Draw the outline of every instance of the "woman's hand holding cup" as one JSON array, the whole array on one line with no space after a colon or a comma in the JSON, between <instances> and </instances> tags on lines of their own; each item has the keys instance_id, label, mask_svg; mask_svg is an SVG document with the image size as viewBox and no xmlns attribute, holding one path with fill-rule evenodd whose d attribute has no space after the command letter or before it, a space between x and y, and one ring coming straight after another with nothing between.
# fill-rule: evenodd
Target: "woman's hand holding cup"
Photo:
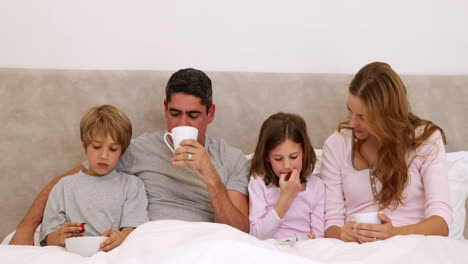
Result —
<instances>
[{"instance_id":1,"label":"woman's hand holding cup","mask_svg":"<svg viewBox=\"0 0 468 264\"><path fill-rule=\"evenodd\" d=\"M390 218L383 213L379 212L372 212L374 213L369 213L355 214L356 222L354 226L353 230L360 243L370 242L374 242L378 240L384 240L392 236L393 230L393 226Z\"/></svg>"}]
</instances>

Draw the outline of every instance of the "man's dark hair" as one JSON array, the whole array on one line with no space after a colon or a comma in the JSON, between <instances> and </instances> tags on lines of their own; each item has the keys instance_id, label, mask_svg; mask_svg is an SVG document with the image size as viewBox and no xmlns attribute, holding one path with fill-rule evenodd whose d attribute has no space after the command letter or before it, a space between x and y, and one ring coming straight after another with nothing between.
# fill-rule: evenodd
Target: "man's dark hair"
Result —
<instances>
[{"instance_id":1,"label":"man's dark hair","mask_svg":"<svg viewBox=\"0 0 468 264\"><path fill-rule=\"evenodd\" d=\"M202 105L206 105L207 114L212 104L212 86L210 78L203 72L199 70L191 68L185 68L187 69L182 69L174 73L170 78L167 84L166 89L166 101L168 104L171 100L171 95L174 93L182 92L182 93L199 97Z\"/></svg>"}]
</instances>

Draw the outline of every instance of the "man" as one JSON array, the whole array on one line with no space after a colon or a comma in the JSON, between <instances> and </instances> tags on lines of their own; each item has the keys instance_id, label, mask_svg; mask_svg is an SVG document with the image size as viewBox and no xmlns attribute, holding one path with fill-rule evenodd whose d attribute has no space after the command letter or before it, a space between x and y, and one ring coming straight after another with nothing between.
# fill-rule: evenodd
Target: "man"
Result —
<instances>
[{"instance_id":1,"label":"man","mask_svg":"<svg viewBox=\"0 0 468 264\"><path fill-rule=\"evenodd\" d=\"M173 154L165 144L162 131L143 135L133 140L127 150L122 156L116 168L127 173L136 175L144 181L148 199L148 210L150 220L173 219L192 221L203 221L227 224L245 232L249 232L247 187L249 176L248 165L241 151L230 146L223 142L210 137L205 134L208 125L213 121L215 113L215 106L212 102L212 94L211 81L207 75L201 71L189 68L180 70L172 75L166 87L165 112L168 132L179 126L191 126L198 129L198 140L183 140ZM25 245L33 245L33 239L35 230L42 220L43 212L50 190L62 177L73 174L86 167L82 165L56 178L47 185L37 197L28 213L19 226L10 244Z\"/></svg>"}]
</instances>

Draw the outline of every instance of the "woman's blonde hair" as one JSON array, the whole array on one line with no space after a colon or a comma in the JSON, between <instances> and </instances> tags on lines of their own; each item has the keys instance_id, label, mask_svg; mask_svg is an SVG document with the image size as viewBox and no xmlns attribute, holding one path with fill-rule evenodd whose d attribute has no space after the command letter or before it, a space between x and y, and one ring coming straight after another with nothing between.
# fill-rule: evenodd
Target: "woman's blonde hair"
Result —
<instances>
[{"instance_id":1,"label":"woman's blonde hair","mask_svg":"<svg viewBox=\"0 0 468 264\"><path fill-rule=\"evenodd\" d=\"M303 151L303 159L300 177L301 184L302 183L306 182L306 178L311 174L314 168L316 160L316 156L307 134L306 124L303 118L296 114L284 113L279 112L273 115L264 121L260 131L259 138L254 155L251 163L250 172L254 177L257 175L263 175L265 184L267 186L271 185L279 187L279 179L272 170L271 163L267 161L268 154L277 146L288 139L298 144L301 144Z\"/></svg>"},{"instance_id":2,"label":"woman's blonde hair","mask_svg":"<svg viewBox=\"0 0 468 264\"><path fill-rule=\"evenodd\" d=\"M102 134L106 135L108 132L114 141L122 147L122 155L128 147L130 143L132 135L132 126L130 121L126 115L121 110L114 106L106 104L106 105L93 107L86 112L82 118L80 124L80 137L86 148L96 135L96 134Z\"/></svg>"},{"instance_id":3,"label":"woman's blonde hair","mask_svg":"<svg viewBox=\"0 0 468 264\"><path fill-rule=\"evenodd\" d=\"M375 199L379 204L380 209L393 207L395 210L399 204L403 204L403 192L409 181L409 175L408 170L412 160L407 164L406 159L406 153L417 148L435 132L439 130L446 144L444 131L430 121L422 119L412 113L408 101L406 88L398 75L388 64L380 62L373 62L363 67L352 80L349 89L351 94L360 98L364 105L366 119L370 133L377 139L379 146L376 160L373 167L372 172L382 185L381 191L376 195ZM360 153L362 142L359 138L354 146L353 153ZM349 121L340 123L338 130L345 128L350 128ZM415 129L421 126L424 130L417 136Z\"/></svg>"}]
</instances>

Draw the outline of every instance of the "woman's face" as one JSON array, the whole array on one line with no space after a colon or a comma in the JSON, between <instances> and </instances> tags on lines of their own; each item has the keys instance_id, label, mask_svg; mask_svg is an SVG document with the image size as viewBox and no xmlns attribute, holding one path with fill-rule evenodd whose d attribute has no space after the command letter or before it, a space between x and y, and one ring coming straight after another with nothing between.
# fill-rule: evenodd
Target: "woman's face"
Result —
<instances>
[{"instance_id":1,"label":"woman's face","mask_svg":"<svg viewBox=\"0 0 468 264\"><path fill-rule=\"evenodd\" d=\"M348 112L348 117L350 121L350 125L354 131L355 135L358 139L363 140L368 138L370 134L368 128L368 126L365 114L365 108L364 104L360 98L349 93L348 94L347 106Z\"/></svg>"}]
</instances>

